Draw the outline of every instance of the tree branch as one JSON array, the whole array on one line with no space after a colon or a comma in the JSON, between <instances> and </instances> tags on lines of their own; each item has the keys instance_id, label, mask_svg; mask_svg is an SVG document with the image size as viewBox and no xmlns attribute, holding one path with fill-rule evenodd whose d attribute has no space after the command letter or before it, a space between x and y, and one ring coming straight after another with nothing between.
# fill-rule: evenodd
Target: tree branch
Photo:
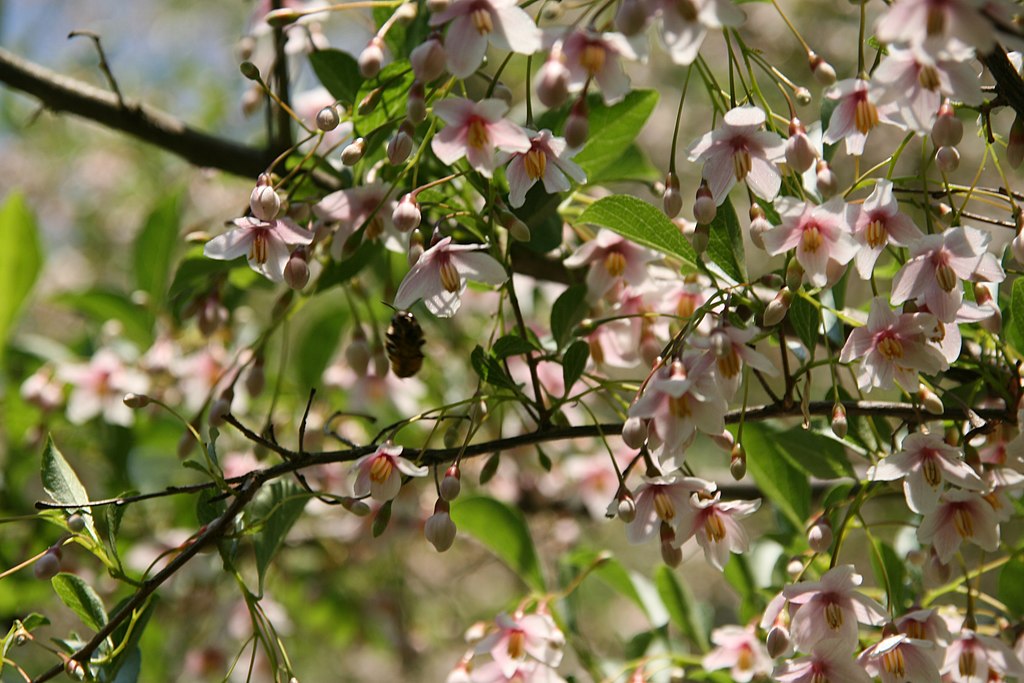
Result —
<instances>
[{"instance_id":1,"label":"tree branch","mask_svg":"<svg viewBox=\"0 0 1024 683\"><path fill-rule=\"evenodd\" d=\"M997 44L991 53L984 55L979 55L979 59L992 75L997 84L996 91L1016 113L1024 120L1024 81L1011 64L1003 47Z\"/></svg>"},{"instance_id":2,"label":"tree branch","mask_svg":"<svg viewBox=\"0 0 1024 683\"><path fill-rule=\"evenodd\" d=\"M271 152L241 144L196 130L168 113L129 99L122 104L116 94L59 74L0 48L0 82L35 97L48 109L59 112L67 112L123 132L173 153L199 167L214 168L253 179L264 171L273 159Z\"/></svg>"}]
</instances>

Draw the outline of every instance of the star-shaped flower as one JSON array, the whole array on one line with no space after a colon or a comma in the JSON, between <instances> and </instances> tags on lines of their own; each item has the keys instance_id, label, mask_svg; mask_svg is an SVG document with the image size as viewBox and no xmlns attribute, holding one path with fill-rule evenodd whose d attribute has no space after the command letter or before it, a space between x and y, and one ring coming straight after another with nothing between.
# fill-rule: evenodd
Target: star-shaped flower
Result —
<instances>
[{"instance_id":1,"label":"star-shaped flower","mask_svg":"<svg viewBox=\"0 0 1024 683\"><path fill-rule=\"evenodd\" d=\"M492 257L481 251L483 245L467 244L453 244L451 236L439 239L423 253L404 278L397 291L394 303L395 309L406 310L421 298L431 314L444 318L453 316L461 305L461 295L465 288L467 279L497 285L505 282L508 276L501 264Z\"/></svg>"}]
</instances>

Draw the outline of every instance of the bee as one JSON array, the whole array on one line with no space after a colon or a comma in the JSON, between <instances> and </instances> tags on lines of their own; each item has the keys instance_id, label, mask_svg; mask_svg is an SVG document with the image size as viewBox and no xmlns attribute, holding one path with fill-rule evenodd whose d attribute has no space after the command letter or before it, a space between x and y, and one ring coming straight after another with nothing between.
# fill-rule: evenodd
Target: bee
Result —
<instances>
[{"instance_id":1,"label":"bee","mask_svg":"<svg viewBox=\"0 0 1024 683\"><path fill-rule=\"evenodd\" d=\"M412 313L404 310L399 310L394 313L386 333L386 340L385 349L393 373L400 378L406 378L415 375L422 367L424 356L421 348L425 342L422 328Z\"/></svg>"}]
</instances>

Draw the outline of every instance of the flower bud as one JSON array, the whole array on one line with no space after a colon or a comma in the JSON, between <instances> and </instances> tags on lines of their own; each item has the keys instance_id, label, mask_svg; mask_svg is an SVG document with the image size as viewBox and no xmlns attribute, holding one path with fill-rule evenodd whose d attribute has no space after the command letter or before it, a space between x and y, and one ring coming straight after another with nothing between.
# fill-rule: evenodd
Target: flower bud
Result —
<instances>
[{"instance_id":1,"label":"flower bud","mask_svg":"<svg viewBox=\"0 0 1024 683\"><path fill-rule=\"evenodd\" d=\"M488 406L486 400L481 396L479 396L470 403L467 414L474 425L478 425L485 420L489 412Z\"/></svg>"},{"instance_id":2,"label":"flower bud","mask_svg":"<svg viewBox=\"0 0 1024 683\"><path fill-rule=\"evenodd\" d=\"M1017 169L1024 160L1024 119L1018 114L1011 126L1007 140L1007 160L1011 168Z\"/></svg>"},{"instance_id":3,"label":"flower bud","mask_svg":"<svg viewBox=\"0 0 1024 683\"><path fill-rule=\"evenodd\" d=\"M366 147L365 140L360 137L345 147L341 153L341 160L344 165L349 166L355 165L364 155Z\"/></svg>"},{"instance_id":4,"label":"flower bud","mask_svg":"<svg viewBox=\"0 0 1024 683\"><path fill-rule=\"evenodd\" d=\"M411 236L407 256L407 262L410 267L416 264L424 252L424 242L422 234L418 232L413 232Z\"/></svg>"},{"instance_id":5,"label":"flower bud","mask_svg":"<svg viewBox=\"0 0 1024 683\"><path fill-rule=\"evenodd\" d=\"M919 401L927 412L933 415L942 415L944 412L944 406L940 397L934 391L923 385L919 385L918 396Z\"/></svg>"},{"instance_id":6,"label":"flower bud","mask_svg":"<svg viewBox=\"0 0 1024 683\"><path fill-rule=\"evenodd\" d=\"M560 48L555 47L549 57L538 71L536 78L536 94L543 105L549 108L559 107L565 102L569 94L570 73L563 60Z\"/></svg>"},{"instance_id":7,"label":"flower bud","mask_svg":"<svg viewBox=\"0 0 1024 683\"><path fill-rule=\"evenodd\" d=\"M370 514L372 510L367 503L360 499L349 497L345 497L341 499L341 501L343 507L350 512L360 517L364 517Z\"/></svg>"},{"instance_id":8,"label":"flower bud","mask_svg":"<svg viewBox=\"0 0 1024 683\"><path fill-rule=\"evenodd\" d=\"M630 523L635 519L636 513L636 506L635 501L629 493L625 492L622 496L617 499L616 510L617 517L624 523Z\"/></svg>"},{"instance_id":9,"label":"flower bud","mask_svg":"<svg viewBox=\"0 0 1024 683\"><path fill-rule=\"evenodd\" d=\"M790 290L795 290L799 289L803 282L805 272L798 260L794 258L790 260L786 270L785 281Z\"/></svg>"},{"instance_id":10,"label":"flower bud","mask_svg":"<svg viewBox=\"0 0 1024 683\"><path fill-rule=\"evenodd\" d=\"M699 225L706 225L712 223L717 214L717 207L706 181L703 180L696 193L696 197L693 210L695 219Z\"/></svg>"},{"instance_id":11,"label":"flower bud","mask_svg":"<svg viewBox=\"0 0 1024 683\"><path fill-rule=\"evenodd\" d=\"M383 87L377 87L371 91L361 100L357 106L357 111L359 115L364 116L372 112L378 105L382 96L383 91Z\"/></svg>"},{"instance_id":12,"label":"flower bud","mask_svg":"<svg viewBox=\"0 0 1024 683\"><path fill-rule=\"evenodd\" d=\"M739 443L736 443L732 449L730 457L730 472L735 481L739 481L744 478L747 470L747 460L744 447Z\"/></svg>"},{"instance_id":13,"label":"flower bud","mask_svg":"<svg viewBox=\"0 0 1024 683\"><path fill-rule=\"evenodd\" d=\"M144 394L128 393L123 398L123 403L128 407L132 409L138 409L146 407L151 401L150 397Z\"/></svg>"},{"instance_id":14,"label":"flower bud","mask_svg":"<svg viewBox=\"0 0 1024 683\"><path fill-rule=\"evenodd\" d=\"M455 500L459 495L461 491L461 473L458 465L452 465L447 470L439 486L440 497L444 500L450 502Z\"/></svg>"},{"instance_id":15,"label":"flower bud","mask_svg":"<svg viewBox=\"0 0 1024 683\"><path fill-rule=\"evenodd\" d=\"M937 166L943 173L948 174L956 171L959 165L960 155L956 147L948 146L942 146L936 152L935 161Z\"/></svg>"},{"instance_id":16,"label":"flower bud","mask_svg":"<svg viewBox=\"0 0 1024 683\"><path fill-rule=\"evenodd\" d=\"M444 73L446 62L446 53L438 33L434 33L425 41L412 50L410 54L410 63L417 81L428 83L438 78Z\"/></svg>"},{"instance_id":17,"label":"flower bud","mask_svg":"<svg viewBox=\"0 0 1024 683\"><path fill-rule=\"evenodd\" d=\"M825 518L820 518L808 531L807 537L809 548L816 553L825 553L830 549L833 539L833 534L831 526Z\"/></svg>"},{"instance_id":18,"label":"flower bud","mask_svg":"<svg viewBox=\"0 0 1024 683\"><path fill-rule=\"evenodd\" d=\"M221 397L214 401L209 410L208 421L211 427L219 427L224 423L226 415L230 414L231 405L228 399Z\"/></svg>"},{"instance_id":19,"label":"flower bud","mask_svg":"<svg viewBox=\"0 0 1024 683\"><path fill-rule=\"evenodd\" d=\"M804 566L800 559L793 557L787 564L785 569L786 573L790 578L795 580L803 572Z\"/></svg>"},{"instance_id":20,"label":"flower bud","mask_svg":"<svg viewBox=\"0 0 1024 683\"><path fill-rule=\"evenodd\" d=\"M71 514L67 519L67 523L69 530L75 533L78 533L84 530L86 526L86 521L82 514Z\"/></svg>"},{"instance_id":21,"label":"flower bud","mask_svg":"<svg viewBox=\"0 0 1024 683\"><path fill-rule=\"evenodd\" d=\"M788 312L793 296L791 291L787 288L783 288L766 307L763 316L763 327L772 327L782 322Z\"/></svg>"},{"instance_id":22,"label":"flower bud","mask_svg":"<svg viewBox=\"0 0 1024 683\"><path fill-rule=\"evenodd\" d=\"M254 85L246 90L242 95L240 103L243 116L248 118L258 111L259 111L264 102L264 96L263 91L258 85Z\"/></svg>"},{"instance_id":23,"label":"flower bud","mask_svg":"<svg viewBox=\"0 0 1024 683\"><path fill-rule=\"evenodd\" d=\"M1018 232L1011 242L1011 252L1015 260L1020 264L1024 264L1024 233Z\"/></svg>"},{"instance_id":24,"label":"flower bud","mask_svg":"<svg viewBox=\"0 0 1024 683\"><path fill-rule=\"evenodd\" d=\"M506 211L499 214L500 223L508 232L513 239L519 242L530 242L532 235L529 226L523 221L510 211Z\"/></svg>"},{"instance_id":25,"label":"flower bud","mask_svg":"<svg viewBox=\"0 0 1024 683\"><path fill-rule=\"evenodd\" d=\"M358 57L358 65L362 76L367 79L373 78L377 76L381 69L384 58L383 47L383 40L378 36L374 36Z\"/></svg>"},{"instance_id":26,"label":"flower bud","mask_svg":"<svg viewBox=\"0 0 1024 683\"><path fill-rule=\"evenodd\" d=\"M660 548L663 561L666 565L673 568L678 567L682 560L682 553L681 548L675 546L673 543L662 540Z\"/></svg>"},{"instance_id":27,"label":"flower bud","mask_svg":"<svg viewBox=\"0 0 1024 683\"><path fill-rule=\"evenodd\" d=\"M425 537L435 548L439 552L444 552L452 546L457 532L456 527L450 516L448 502L439 499L435 505L435 512L427 521L424 529Z\"/></svg>"},{"instance_id":28,"label":"flower bud","mask_svg":"<svg viewBox=\"0 0 1024 683\"><path fill-rule=\"evenodd\" d=\"M383 347L377 345L373 350L371 356L371 362L374 375L378 377L386 377L390 368L390 362Z\"/></svg>"},{"instance_id":29,"label":"flower bud","mask_svg":"<svg viewBox=\"0 0 1024 683\"><path fill-rule=\"evenodd\" d=\"M711 440L718 448L731 453L736 445L735 437L727 430L723 430L721 433L708 435Z\"/></svg>"},{"instance_id":30,"label":"flower bud","mask_svg":"<svg viewBox=\"0 0 1024 683\"><path fill-rule=\"evenodd\" d=\"M316 122L317 128L322 131L327 132L331 131L337 128L340 122L340 116L336 106L332 105L323 108L317 113Z\"/></svg>"},{"instance_id":31,"label":"flower bud","mask_svg":"<svg viewBox=\"0 0 1024 683\"><path fill-rule=\"evenodd\" d=\"M249 61L243 61L240 65L240 72L248 80L259 82L261 79L260 71L256 65Z\"/></svg>"},{"instance_id":32,"label":"flower bud","mask_svg":"<svg viewBox=\"0 0 1024 683\"><path fill-rule=\"evenodd\" d=\"M389 141L387 148L387 155L389 162L393 165L398 165L404 163L411 154L413 147L412 132L413 134L412 126L407 122L403 122L396 133Z\"/></svg>"},{"instance_id":33,"label":"flower bud","mask_svg":"<svg viewBox=\"0 0 1024 683\"><path fill-rule=\"evenodd\" d=\"M281 208L281 199L275 190L268 185L257 185L250 194L250 209L253 215L258 219L264 221L273 221L278 215Z\"/></svg>"},{"instance_id":34,"label":"flower bud","mask_svg":"<svg viewBox=\"0 0 1024 683\"><path fill-rule=\"evenodd\" d=\"M838 190L838 179L828 163L822 159L817 162L816 175L817 187L822 196L826 198L833 196Z\"/></svg>"},{"instance_id":35,"label":"flower bud","mask_svg":"<svg viewBox=\"0 0 1024 683\"><path fill-rule=\"evenodd\" d=\"M632 416L626 419L623 425L622 436L624 443L629 447L633 449L638 449L642 447L647 438L648 432L648 427L646 422L643 418Z\"/></svg>"},{"instance_id":36,"label":"flower bud","mask_svg":"<svg viewBox=\"0 0 1024 683\"><path fill-rule=\"evenodd\" d=\"M804 173L814 164L818 156L817 152L807 135L805 128L798 118L793 117L789 125L789 138L787 139L785 153L787 164L799 173Z\"/></svg>"},{"instance_id":37,"label":"flower bud","mask_svg":"<svg viewBox=\"0 0 1024 683\"><path fill-rule=\"evenodd\" d=\"M691 244L697 255L703 254L706 249L709 242L710 234L710 226L707 224L699 224L695 227L691 237Z\"/></svg>"},{"instance_id":38,"label":"flower bud","mask_svg":"<svg viewBox=\"0 0 1024 683\"><path fill-rule=\"evenodd\" d=\"M414 125L421 123L426 119L427 111L424 96L424 89L422 83L415 81L410 89L407 104L406 117L408 122Z\"/></svg>"},{"instance_id":39,"label":"flower bud","mask_svg":"<svg viewBox=\"0 0 1024 683\"><path fill-rule=\"evenodd\" d=\"M932 140L936 147L955 146L963 139L963 124L956 116L954 110L947 99L940 107L935 121L932 126L931 133Z\"/></svg>"},{"instance_id":40,"label":"flower bud","mask_svg":"<svg viewBox=\"0 0 1024 683\"><path fill-rule=\"evenodd\" d=\"M77 659L69 658L64 663L65 673L74 680L78 681L82 681L86 679L86 671L84 666Z\"/></svg>"},{"instance_id":41,"label":"flower bud","mask_svg":"<svg viewBox=\"0 0 1024 683\"><path fill-rule=\"evenodd\" d=\"M349 366L357 376L362 377L366 375L367 369L370 361L371 351L365 333L362 328L357 326L353 331L351 341L345 349L345 359Z\"/></svg>"},{"instance_id":42,"label":"flower bud","mask_svg":"<svg viewBox=\"0 0 1024 683\"><path fill-rule=\"evenodd\" d=\"M256 46L256 41L254 37L250 35L241 37L236 45L236 49L240 60L247 61L251 60L254 51Z\"/></svg>"},{"instance_id":43,"label":"flower bud","mask_svg":"<svg viewBox=\"0 0 1024 683\"><path fill-rule=\"evenodd\" d=\"M301 290L308 284L310 276L310 272L306 255L305 249L301 247L293 251L284 269L284 279L287 285L295 290Z\"/></svg>"},{"instance_id":44,"label":"flower bud","mask_svg":"<svg viewBox=\"0 0 1024 683\"><path fill-rule=\"evenodd\" d=\"M392 221L397 229L402 232L410 232L420 225L421 217L421 213L417 201L412 193L408 193L403 195L393 212Z\"/></svg>"},{"instance_id":45,"label":"flower bud","mask_svg":"<svg viewBox=\"0 0 1024 683\"><path fill-rule=\"evenodd\" d=\"M754 204L750 207L749 214L750 219L749 234L752 242L760 249L764 249L763 234L772 229L772 225L767 219L764 211L758 204Z\"/></svg>"},{"instance_id":46,"label":"flower bud","mask_svg":"<svg viewBox=\"0 0 1024 683\"><path fill-rule=\"evenodd\" d=\"M61 557L55 552L55 548L51 548L40 557L33 565L33 572L36 578L40 580L50 580L61 571Z\"/></svg>"},{"instance_id":47,"label":"flower bud","mask_svg":"<svg viewBox=\"0 0 1024 683\"><path fill-rule=\"evenodd\" d=\"M821 85L825 87L833 85L836 81L836 73L833 67L821 57L813 52L808 52L809 65L816 81Z\"/></svg>"},{"instance_id":48,"label":"flower bud","mask_svg":"<svg viewBox=\"0 0 1024 683\"><path fill-rule=\"evenodd\" d=\"M848 432L848 422L846 409L842 404L837 402L834 407L832 415L831 429L835 435L840 439L844 439Z\"/></svg>"},{"instance_id":49,"label":"flower bud","mask_svg":"<svg viewBox=\"0 0 1024 683\"><path fill-rule=\"evenodd\" d=\"M245 381L246 392L251 396L257 396L262 393L265 386L265 382L264 361L262 355L257 356L247 374Z\"/></svg>"},{"instance_id":50,"label":"flower bud","mask_svg":"<svg viewBox=\"0 0 1024 683\"><path fill-rule=\"evenodd\" d=\"M663 201L663 208L666 215L670 218L675 218L680 212L682 208L682 197L679 188L679 180L675 173L671 172L666 177L665 186L665 190L662 197Z\"/></svg>"},{"instance_id":51,"label":"flower bud","mask_svg":"<svg viewBox=\"0 0 1024 683\"><path fill-rule=\"evenodd\" d=\"M934 550L933 548L928 559L923 568L923 576L927 584L934 586L944 584L951 578L952 573L952 569L949 564L943 563Z\"/></svg>"},{"instance_id":52,"label":"flower bud","mask_svg":"<svg viewBox=\"0 0 1024 683\"><path fill-rule=\"evenodd\" d=\"M581 147L587 140L589 133L589 126L587 106L584 99L580 98L574 105L568 117L563 131L567 143L569 147L576 148Z\"/></svg>"},{"instance_id":53,"label":"flower bud","mask_svg":"<svg viewBox=\"0 0 1024 683\"><path fill-rule=\"evenodd\" d=\"M641 32L648 22L649 15L641 0L622 0L614 18L614 27L625 36L633 36Z\"/></svg>"},{"instance_id":54,"label":"flower bud","mask_svg":"<svg viewBox=\"0 0 1024 683\"><path fill-rule=\"evenodd\" d=\"M272 27L277 28L285 27L297 21L301 18L302 14L295 9L287 8L275 9L267 13L264 17L264 21Z\"/></svg>"},{"instance_id":55,"label":"flower bud","mask_svg":"<svg viewBox=\"0 0 1024 683\"><path fill-rule=\"evenodd\" d=\"M809 90L805 87L801 86L794 91L794 95L797 102L800 106L805 106L811 103L812 99L812 96Z\"/></svg>"},{"instance_id":56,"label":"flower bud","mask_svg":"<svg viewBox=\"0 0 1024 683\"><path fill-rule=\"evenodd\" d=\"M786 653L790 646L790 638L787 628L776 625L771 628L768 633L766 639L766 648L770 656L774 659L779 657Z\"/></svg>"}]
</instances>

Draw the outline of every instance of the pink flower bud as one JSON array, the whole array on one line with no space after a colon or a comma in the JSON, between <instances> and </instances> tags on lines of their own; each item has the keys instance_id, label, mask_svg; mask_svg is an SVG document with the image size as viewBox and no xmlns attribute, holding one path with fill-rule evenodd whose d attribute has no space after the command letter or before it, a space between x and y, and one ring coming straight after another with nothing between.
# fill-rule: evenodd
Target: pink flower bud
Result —
<instances>
[{"instance_id":1,"label":"pink flower bud","mask_svg":"<svg viewBox=\"0 0 1024 683\"><path fill-rule=\"evenodd\" d=\"M717 214L717 208L711 192L706 182L702 181L701 185L698 188L694 205L694 217L699 225L707 225L714 221Z\"/></svg>"},{"instance_id":2,"label":"pink flower bud","mask_svg":"<svg viewBox=\"0 0 1024 683\"><path fill-rule=\"evenodd\" d=\"M589 127L588 114L585 100L579 99L573 107L565 124L564 133L566 141L569 146L574 148L581 147L586 141L589 134Z\"/></svg>"},{"instance_id":3,"label":"pink flower bud","mask_svg":"<svg viewBox=\"0 0 1024 683\"><path fill-rule=\"evenodd\" d=\"M666 215L670 218L675 218L680 212L682 208L682 198L679 187L680 187L679 180L675 173L670 172L666 178L666 187L663 196L663 208Z\"/></svg>"},{"instance_id":4,"label":"pink flower bud","mask_svg":"<svg viewBox=\"0 0 1024 683\"><path fill-rule=\"evenodd\" d=\"M1007 161L1012 168L1017 169L1024 160L1024 119L1019 115L1017 115L1010 129L1007 142Z\"/></svg>"},{"instance_id":5,"label":"pink flower bud","mask_svg":"<svg viewBox=\"0 0 1024 683\"><path fill-rule=\"evenodd\" d=\"M407 120L414 125L421 123L426 119L427 113L425 98L425 93L423 83L415 80L409 91L406 114Z\"/></svg>"},{"instance_id":6,"label":"pink flower bud","mask_svg":"<svg viewBox=\"0 0 1024 683\"><path fill-rule=\"evenodd\" d=\"M736 444L735 437L727 430L723 430L721 433L708 435L711 440L718 448L731 453Z\"/></svg>"},{"instance_id":7,"label":"pink flower bud","mask_svg":"<svg viewBox=\"0 0 1024 683\"><path fill-rule=\"evenodd\" d=\"M788 312L790 306L792 301L792 292L787 288L783 288L765 308L763 319L763 327L772 327L782 322Z\"/></svg>"},{"instance_id":8,"label":"pink flower bud","mask_svg":"<svg viewBox=\"0 0 1024 683\"><path fill-rule=\"evenodd\" d=\"M792 290L798 290L803 282L805 273L804 269L796 259L791 259L786 270L785 279L787 287Z\"/></svg>"},{"instance_id":9,"label":"pink flower bud","mask_svg":"<svg viewBox=\"0 0 1024 683\"><path fill-rule=\"evenodd\" d=\"M361 327L357 327L353 332L352 339L348 346L345 349L345 358L349 366L357 376L362 377L366 375L367 369L370 361L371 351L366 336Z\"/></svg>"},{"instance_id":10,"label":"pink flower bud","mask_svg":"<svg viewBox=\"0 0 1024 683\"><path fill-rule=\"evenodd\" d=\"M441 482L439 488L440 497L444 500L450 502L455 500L459 495L461 491L461 474L458 465L452 465L447 470L444 477Z\"/></svg>"},{"instance_id":11,"label":"pink flower bud","mask_svg":"<svg viewBox=\"0 0 1024 683\"><path fill-rule=\"evenodd\" d=\"M324 108L319 111L316 118L316 125L321 131L328 132L336 129L340 122L340 116L337 107L332 105Z\"/></svg>"},{"instance_id":12,"label":"pink flower bud","mask_svg":"<svg viewBox=\"0 0 1024 683\"><path fill-rule=\"evenodd\" d=\"M1015 260L1020 264L1024 264L1024 233L1018 232L1011 242L1011 252Z\"/></svg>"},{"instance_id":13,"label":"pink flower bud","mask_svg":"<svg viewBox=\"0 0 1024 683\"><path fill-rule=\"evenodd\" d=\"M787 629L781 626L773 626L768 632L766 640L766 648L770 656L774 659L779 657L786 653L790 646L790 637Z\"/></svg>"},{"instance_id":14,"label":"pink flower bud","mask_svg":"<svg viewBox=\"0 0 1024 683\"><path fill-rule=\"evenodd\" d=\"M940 397L924 385L920 385L918 392L918 399L926 411L933 415L942 415L944 412L944 406Z\"/></svg>"},{"instance_id":15,"label":"pink flower bud","mask_svg":"<svg viewBox=\"0 0 1024 683\"><path fill-rule=\"evenodd\" d=\"M366 147L365 140L360 137L348 145L341 151L341 162L347 166L353 166L363 157Z\"/></svg>"},{"instance_id":16,"label":"pink flower bud","mask_svg":"<svg viewBox=\"0 0 1024 683\"><path fill-rule=\"evenodd\" d=\"M821 57L813 52L808 52L809 65L816 81L821 85L825 87L833 85L836 81L836 73L833 67Z\"/></svg>"},{"instance_id":17,"label":"pink flower bud","mask_svg":"<svg viewBox=\"0 0 1024 683\"><path fill-rule=\"evenodd\" d=\"M736 443L733 448L730 457L730 472L735 481L739 481L744 478L747 470L747 458L742 444Z\"/></svg>"},{"instance_id":18,"label":"pink flower bud","mask_svg":"<svg viewBox=\"0 0 1024 683\"><path fill-rule=\"evenodd\" d=\"M959 165L960 155L956 147L947 146L939 147L936 153L935 159L937 167L944 173L948 174L956 171Z\"/></svg>"},{"instance_id":19,"label":"pink flower bud","mask_svg":"<svg viewBox=\"0 0 1024 683\"><path fill-rule=\"evenodd\" d=\"M202 334L207 337L212 336L217 330L228 322L229 314L227 310L216 296L209 296L204 299L200 305L197 315L197 324Z\"/></svg>"},{"instance_id":20,"label":"pink flower bud","mask_svg":"<svg viewBox=\"0 0 1024 683\"><path fill-rule=\"evenodd\" d=\"M833 535L831 525L823 518L818 521L809 529L807 537L809 548L816 553L823 553L828 551L832 545Z\"/></svg>"},{"instance_id":21,"label":"pink flower bud","mask_svg":"<svg viewBox=\"0 0 1024 683\"><path fill-rule=\"evenodd\" d=\"M208 419L210 426L215 427L221 426L224 422L225 416L229 414L231 407L230 400L222 397L214 401L210 408Z\"/></svg>"},{"instance_id":22,"label":"pink flower bud","mask_svg":"<svg viewBox=\"0 0 1024 683\"><path fill-rule=\"evenodd\" d=\"M817 164L816 171L817 188L823 197L827 198L835 195L838 190L838 179L827 162L823 160L819 160Z\"/></svg>"},{"instance_id":23,"label":"pink flower bud","mask_svg":"<svg viewBox=\"0 0 1024 683\"><path fill-rule=\"evenodd\" d=\"M616 507L616 514L621 521L628 524L634 520L636 515L636 506L635 501L631 495L627 492L618 499Z\"/></svg>"},{"instance_id":24,"label":"pink flower bud","mask_svg":"<svg viewBox=\"0 0 1024 683\"><path fill-rule=\"evenodd\" d=\"M362 500L350 497L346 497L341 500L343 508L358 516L365 517L371 513L371 508Z\"/></svg>"},{"instance_id":25,"label":"pink flower bud","mask_svg":"<svg viewBox=\"0 0 1024 683\"><path fill-rule=\"evenodd\" d=\"M800 86L794 92L794 96L797 102L801 106L805 106L811 103L812 99L812 96L809 90L805 87Z\"/></svg>"},{"instance_id":26,"label":"pink flower bud","mask_svg":"<svg viewBox=\"0 0 1024 683\"><path fill-rule=\"evenodd\" d=\"M128 393L123 398L123 403L128 407L134 409L138 409L146 407L151 401L150 397L144 394Z\"/></svg>"},{"instance_id":27,"label":"pink flower bud","mask_svg":"<svg viewBox=\"0 0 1024 683\"><path fill-rule=\"evenodd\" d=\"M406 193L401 199L393 212L392 221L397 229L402 232L408 232L419 226L421 219L421 212L417 202L412 193Z\"/></svg>"},{"instance_id":28,"label":"pink flower bud","mask_svg":"<svg viewBox=\"0 0 1024 683\"><path fill-rule=\"evenodd\" d=\"M438 552L444 552L452 546L457 532L456 527L450 516L448 503L439 499L435 505L435 512L426 522L424 531L426 539L433 545Z\"/></svg>"},{"instance_id":29,"label":"pink flower bud","mask_svg":"<svg viewBox=\"0 0 1024 683\"><path fill-rule=\"evenodd\" d=\"M938 147L958 145L963 135L963 124L956 116L953 109L948 100L941 105L931 131L933 143Z\"/></svg>"},{"instance_id":30,"label":"pink flower bud","mask_svg":"<svg viewBox=\"0 0 1024 683\"><path fill-rule=\"evenodd\" d=\"M952 575L952 569L950 565L941 561L934 549L932 549L928 559L923 568L923 575L927 584L934 586L944 584L949 581Z\"/></svg>"},{"instance_id":31,"label":"pink flower bud","mask_svg":"<svg viewBox=\"0 0 1024 683\"><path fill-rule=\"evenodd\" d=\"M836 403L833 410L831 426L833 433L840 439L844 439L848 432L848 422L846 409L842 404Z\"/></svg>"},{"instance_id":32,"label":"pink flower bud","mask_svg":"<svg viewBox=\"0 0 1024 683\"><path fill-rule=\"evenodd\" d=\"M660 546L662 559L665 564L670 567L678 567L682 560L682 555L681 548L675 546L671 541L667 541L663 539Z\"/></svg>"},{"instance_id":33,"label":"pink flower bud","mask_svg":"<svg viewBox=\"0 0 1024 683\"><path fill-rule=\"evenodd\" d=\"M403 122L399 129L390 140L387 147L387 154L389 162L393 165L399 165L406 161L410 155L413 147L412 132L412 127L407 122Z\"/></svg>"},{"instance_id":34,"label":"pink flower bud","mask_svg":"<svg viewBox=\"0 0 1024 683\"><path fill-rule=\"evenodd\" d=\"M250 210L255 217L263 221L271 221L275 219L280 211L281 205L281 201L279 196L273 188L267 185L257 185L250 194Z\"/></svg>"},{"instance_id":35,"label":"pink flower bud","mask_svg":"<svg viewBox=\"0 0 1024 683\"><path fill-rule=\"evenodd\" d=\"M438 78L444 73L446 62L446 53L439 34L434 33L425 41L412 50L410 54L410 62L417 81L428 83Z\"/></svg>"},{"instance_id":36,"label":"pink flower bud","mask_svg":"<svg viewBox=\"0 0 1024 683\"><path fill-rule=\"evenodd\" d=\"M422 235L418 232L413 232L410 238L409 248L407 256L407 260L410 267L416 264L424 252L424 241Z\"/></svg>"},{"instance_id":37,"label":"pink flower bud","mask_svg":"<svg viewBox=\"0 0 1024 683\"><path fill-rule=\"evenodd\" d=\"M623 0L620 4L618 9L614 18L614 26L618 31L627 36L633 36L641 32L645 27L650 17L649 13L641 0Z\"/></svg>"},{"instance_id":38,"label":"pink flower bud","mask_svg":"<svg viewBox=\"0 0 1024 683\"><path fill-rule=\"evenodd\" d=\"M816 162L818 154L806 133L806 129L800 121L795 117L790 121L789 130L789 138L787 139L785 153L787 164L792 168L800 173L807 171Z\"/></svg>"},{"instance_id":39,"label":"pink flower bud","mask_svg":"<svg viewBox=\"0 0 1024 683\"><path fill-rule=\"evenodd\" d=\"M384 59L383 46L383 42L379 36L374 36L358 57L358 63L361 75L365 78L374 78L380 72Z\"/></svg>"},{"instance_id":40,"label":"pink flower bud","mask_svg":"<svg viewBox=\"0 0 1024 683\"><path fill-rule=\"evenodd\" d=\"M624 442L629 448L638 449L642 447L647 438L648 433L648 429L645 419L638 417L632 416L627 418L623 425L622 436Z\"/></svg>"},{"instance_id":41,"label":"pink flower bud","mask_svg":"<svg viewBox=\"0 0 1024 683\"><path fill-rule=\"evenodd\" d=\"M258 355L246 376L245 384L247 392L252 396L257 396L262 393L265 386L265 375L263 357Z\"/></svg>"},{"instance_id":42,"label":"pink flower bud","mask_svg":"<svg viewBox=\"0 0 1024 683\"><path fill-rule=\"evenodd\" d=\"M691 237L691 243L695 251L698 255L703 254L706 249L709 242L710 233L708 224L698 223Z\"/></svg>"},{"instance_id":43,"label":"pink flower bud","mask_svg":"<svg viewBox=\"0 0 1024 683\"><path fill-rule=\"evenodd\" d=\"M763 234L773 227L766 217L764 210L758 204L753 204L749 211L749 215L751 222L749 228L749 234L752 242L760 249L764 249Z\"/></svg>"},{"instance_id":44,"label":"pink flower bud","mask_svg":"<svg viewBox=\"0 0 1024 683\"><path fill-rule=\"evenodd\" d=\"M292 254L285 266L284 271L284 279L287 285L293 289L300 290L304 288L308 283L310 276L310 272L305 251L303 248L298 248Z\"/></svg>"},{"instance_id":45,"label":"pink flower bud","mask_svg":"<svg viewBox=\"0 0 1024 683\"><path fill-rule=\"evenodd\" d=\"M33 565L33 572L36 578L40 580L50 580L60 572L61 568L61 557L55 552L56 548L51 548L38 559Z\"/></svg>"},{"instance_id":46,"label":"pink flower bud","mask_svg":"<svg viewBox=\"0 0 1024 683\"><path fill-rule=\"evenodd\" d=\"M570 73L561 56L561 50L557 48L552 50L551 54L539 70L536 77L536 92L539 100L548 108L553 108L563 105L569 94Z\"/></svg>"}]
</instances>

